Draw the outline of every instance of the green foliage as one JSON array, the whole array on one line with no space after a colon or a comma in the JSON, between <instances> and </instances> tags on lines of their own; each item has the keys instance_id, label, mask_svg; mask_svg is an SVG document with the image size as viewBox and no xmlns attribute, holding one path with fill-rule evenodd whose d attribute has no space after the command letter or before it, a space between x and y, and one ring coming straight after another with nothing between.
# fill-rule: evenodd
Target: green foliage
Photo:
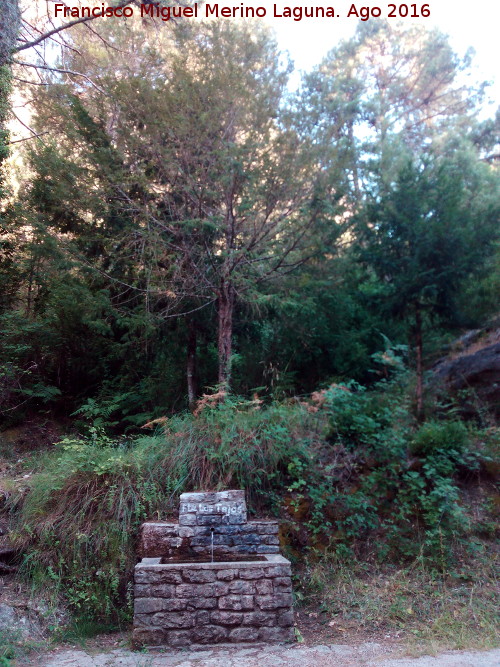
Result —
<instances>
[{"instance_id":1,"label":"green foliage","mask_svg":"<svg viewBox=\"0 0 500 667\"><path fill-rule=\"evenodd\" d=\"M341 556L351 554L399 562L416 559L437 572L448 571L469 530L456 479L459 470L478 470L483 456L472 449L474 437L489 438L487 432L475 434L458 422L442 420L417 426L409 414L405 375L369 391L355 382L333 386L321 393L323 410L319 414L308 405L271 403L267 408L234 396L211 408L207 400L197 415L178 415L167 420L155 435L129 438L111 437L105 415L112 417L113 405L103 410L90 401L82 411L92 419L85 436L68 436L38 464L40 471L30 479L31 492L21 500L17 534L26 554L22 570L37 582L46 584L49 577L55 590L66 598L76 615L98 621L120 623L130 617L130 576L135 560L135 541L140 524L147 519L166 519L175 510L180 492L199 489L246 488L251 510L282 512L284 500L292 516L288 518L290 555L294 555L296 531L306 536L309 553L326 547Z\"/></svg>"},{"instance_id":2,"label":"green foliage","mask_svg":"<svg viewBox=\"0 0 500 667\"><path fill-rule=\"evenodd\" d=\"M3 201L6 194L5 185L5 167L4 163L9 154L9 133L7 127L7 121L9 110L9 98L11 90L11 73L10 68L2 63L2 50L5 46L3 37L0 35L0 288L4 280L4 276L10 274L12 270L12 246L7 234L4 222ZM2 307L2 301L6 297L0 298L0 312Z\"/></svg>"},{"instance_id":3,"label":"green foliage","mask_svg":"<svg viewBox=\"0 0 500 667\"><path fill-rule=\"evenodd\" d=\"M457 85L470 60L457 58L441 33L379 22L361 25L353 38L341 44L306 78L298 98L283 97L288 70L266 30L206 24L163 31L160 40L139 26L126 30L115 22L101 29L137 56L123 60L123 54L104 48L98 35L72 31L75 47L65 65L98 81L97 86L81 86L74 77L59 77L34 95L33 126L43 132L43 141L23 142L29 167L16 201L2 214L0 274L0 313L5 334L1 342L4 413L10 424L41 408L70 414L92 399L102 406L115 405L113 431L138 429L147 420L187 407L186 352L193 330L196 335L196 394L216 382L221 347L217 338L221 285L231 285L232 330L233 391L248 397L255 391L279 399L352 377L364 385L391 376L401 354L386 354L389 339L394 353L407 343L417 306L421 308L425 337L437 323L447 330L485 315L495 307L498 281L494 239L498 225L498 171L478 157L495 145L495 120L476 125L471 117L482 87ZM0 126L8 113L9 70L0 72ZM377 67L369 54L381 55Z\"/></svg>"},{"instance_id":4,"label":"green foliage","mask_svg":"<svg viewBox=\"0 0 500 667\"><path fill-rule=\"evenodd\" d=\"M471 445L470 435L466 427L463 422L453 421L438 422L434 421L429 421L422 425L413 438L411 445L411 452L417 455L427 456L437 452L447 452L454 450L461 453Z\"/></svg>"},{"instance_id":5,"label":"green foliage","mask_svg":"<svg viewBox=\"0 0 500 667\"><path fill-rule=\"evenodd\" d=\"M8 667L12 664L11 662L16 656L17 652L15 644L16 642L16 636L13 636L13 630L2 630L0 632L0 667Z\"/></svg>"},{"instance_id":6,"label":"green foliage","mask_svg":"<svg viewBox=\"0 0 500 667\"><path fill-rule=\"evenodd\" d=\"M352 381L346 384L335 385L327 391L326 396L331 425L330 437L332 441L340 443L350 450L355 450L362 446L367 452L373 452L382 458L392 456L397 452L404 451L405 437L408 431L404 429L405 407L396 397L394 390L385 392L367 392L366 388ZM400 431L393 425L401 418L401 427ZM398 381L397 386L401 386Z\"/></svg>"},{"instance_id":7,"label":"green foliage","mask_svg":"<svg viewBox=\"0 0 500 667\"><path fill-rule=\"evenodd\" d=\"M314 437L313 420L306 410L279 405L256 411L253 403L234 398L215 408L206 407L196 419L189 415L172 417L164 431L152 436L125 440L111 439L105 432L103 424L90 426L88 437L65 437L39 464L41 471L33 479L30 492L23 501L17 536L27 551L22 570L36 582L50 585L68 601L77 617L116 623L129 619L131 598L130 577L135 561L135 542L140 524L148 518L166 519L176 507L179 492L197 489L246 488L253 508L272 507L289 476L291 462L308 458L306 443Z\"/></svg>"},{"instance_id":8,"label":"green foliage","mask_svg":"<svg viewBox=\"0 0 500 667\"><path fill-rule=\"evenodd\" d=\"M465 320L467 324L474 327L481 326L488 317L495 316L498 312L498 295L500 292L500 242L496 240L493 251L488 257L481 268L478 280L468 283L463 291L459 296L461 310L465 316Z\"/></svg>"},{"instance_id":9,"label":"green foliage","mask_svg":"<svg viewBox=\"0 0 500 667\"><path fill-rule=\"evenodd\" d=\"M121 50L104 48L100 34L74 31L74 49L65 54L65 66L89 78L59 75L34 95L33 127L43 133L43 141L26 142L27 174L16 200L0 210L0 413L8 425L40 411L76 417L72 431L38 462L39 472L28 478L29 494L10 498L19 544L24 550L23 572L64 596L77 616L76 633L83 635L103 623L119 624L131 618L131 578L139 526L145 520L171 517L182 490L245 488L252 509L282 516L291 558L331 553L336 566L358 558L415 563L436 579L460 563L457 554L466 547L478 556L484 545L470 536L496 534L490 515L473 528L458 480L493 462L498 445L486 408L477 408L477 428L458 421L451 407L428 408L429 422L416 423L409 398L413 379L405 370L409 336L415 334L417 348L465 323L479 321L497 308L499 279L498 227L499 171L487 160L496 143L494 120L478 123L472 119L484 87L461 84L470 58L458 59L441 33L379 22L364 22L351 40L337 46L305 81L298 97L284 98L288 69L267 31L217 22L175 26L160 33L107 21L102 33ZM185 415L187 368L199 394L230 372L235 393L214 406L205 395L194 415ZM0 171L8 154L9 67L1 64L12 48L0 37ZM383 609L395 626L413 609L407 593L397 593ZM5 35L12 41L18 20L17 1L4 2L12 18ZM139 428L155 419L165 426L146 437ZM218 336L224 299L226 338ZM312 571L314 586L324 585L322 571ZM0 657L2 665L15 655L12 645ZM296 398L322 386L309 402ZM0 173L0 200L7 200Z\"/></svg>"},{"instance_id":10,"label":"green foliage","mask_svg":"<svg viewBox=\"0 0 500 667\"><path fill-rule=\"evenodd\" d=\"M489 458L473 449L474 434L463 423L452 420L432 421L419 426L414 422L409 408L404 376L369 391L355 382L333 386L324 393L326 413L330 424L327 434L331 454L326 450L321 454L327 463L331 458L336 464L323 463L321 474L310 466L296 465L290 470L297 479L288 489L297 494L295 507L307 501L309 509L305 524L320 543L329 539L334 550L356 550L359 555L373 542L371 553L381 559L419 559L440 571L453 561L454 548L468 534L463 509L459 503L460 492L457 483L457 474L460 470L477 471L481 462Z\"/></svg>"},{"instance_id":11,"label":"green foliage","mask_svg":"<svg viewBox=\"0 0 500 667\"><path fill-rule=\"evenodd\" d=\"M8 144L8 132L6 128L6 124L9 108L9 97L11 89L11 76L9 68L6 66L1 66L0 69L0 167L2 170L2 177L3 175L3 163L9 152L7 142ZM0 181L0 187L3 183L3 177ZM0 194L2 194L3 190L0 190Z\"/></svg>"},{"instance_id":12,"label":"green foliage","mask_svg":"<svg viewBox=\"0 0 500 667\"><path fill-rule=\"evenodd\" d=\"M372 269L384 284L383 296L387 306L395 316L411 320L417 307L427 314L431 321L452 320L457 311L455 300L465 279L470 279L481 267L486 258L494 252L497 231L498 209L494 202L496 188L490 181L488 172L476 164L477 157L458 150L453 157L435 155L418 164L409 161L398 170L394 184L388 187L382 180L362 216L360 232L365 242L359 250L360 259Z\"/></svg>"}]
</instances>

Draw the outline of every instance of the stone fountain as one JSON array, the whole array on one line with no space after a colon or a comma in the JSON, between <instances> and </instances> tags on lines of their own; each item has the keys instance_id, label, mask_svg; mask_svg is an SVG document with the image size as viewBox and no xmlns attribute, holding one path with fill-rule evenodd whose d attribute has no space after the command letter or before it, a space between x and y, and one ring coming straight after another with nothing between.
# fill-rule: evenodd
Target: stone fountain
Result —
<instances>
[{"instance_id":1,"label":"stone fountain","mask_svg":"<svg viewBox=\"0 0 500 667\"><path fill-rule=\"evenodd\" d=\"M274 521L248 521L244 490L230 490L221 492L186 493L180 496L179 523L149 522L142 525L139 548L141 560L135 567L133 642L141 646L166 645L177 647L226 642L292 641L294 637L290 562L279 554L278 523Z\"/></svg>"}]
</instances>

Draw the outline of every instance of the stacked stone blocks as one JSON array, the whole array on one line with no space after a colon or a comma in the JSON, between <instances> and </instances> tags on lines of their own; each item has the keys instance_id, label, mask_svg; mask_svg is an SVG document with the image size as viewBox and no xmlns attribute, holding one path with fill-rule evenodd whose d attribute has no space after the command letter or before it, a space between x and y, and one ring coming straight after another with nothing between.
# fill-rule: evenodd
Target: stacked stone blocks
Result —
<instances>
[{"instance_id":1,"label":"stacked stone blocks","mask_svg":"<svg viewBox=\"0 0 500 667\"><path fill-rule=\"evenodd\" d=\"M172 558L179 554L179 549L186 557L190 555L211 557L212 532L213 538L214 555L218 556L224 554L270 554L279 553L279 526L277 522L271 521L253 521L245 524L233 525L221 524L217 525L196 525L188 526L180 524L161 522L147 523L142 525L140 555L144 557L157 557Z\"/></svg>"},{"instance_id":2,"label":"stacked stone blocks","mask_svg":"<svg viewBox=\"0 0 500 667\"><path fill-rule=\"evenodd\" d=\"M153 522L144 524L141 531L140 552L142 560L135 568L134 641L137 645L160 645L181 646L227 642L287 641L294 639L290 561L279 555L278 523L274 521L247 521L244 492L232 490L218 493L201 493L181 494L179 523Z\"/></svg>"},{"instance_id":3,"label":"stacked stone blocks","mask_svg":"<svg viewBox=\"0 0 500 667\"><path fill-rule=\"evenodd\" d=\"M289 561L278 555L273 555L260 562L230 563L208 563L170 564L166 567L158 563L141 565L136 571L134 618L134 641L139 644L181 646L200 643L269 641L284 641L293 639L293 624L291 574Z\"/></svg>"}]
</instances>

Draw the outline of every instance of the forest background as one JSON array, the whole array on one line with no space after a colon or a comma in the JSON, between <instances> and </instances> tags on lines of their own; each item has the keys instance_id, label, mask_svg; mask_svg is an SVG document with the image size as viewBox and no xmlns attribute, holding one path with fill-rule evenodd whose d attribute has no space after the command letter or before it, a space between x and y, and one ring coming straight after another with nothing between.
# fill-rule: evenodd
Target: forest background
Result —
<instances>
[{"instance_id":1,"label":"forest background","mask_svg":"<svg viewBox=\"0 0 500 667\"><path fill-rule=\"evenodd\" d=\"M465 488L488 477L498 438L498 404L484 404L470 391L455 396L427 381L425 372L461 331L479 327L496 314L500 289L498 148L500 115L478 119L488 85L466 79L472 56L458 57L440 31L379 20L360 23L353 37L338 44L292 93L286 84L292 68L266 27L255 22L228 21L159 23L152 20L88 22L54 34L57 45L41 39L44 30L19 17L16 1L2 7L0 117L3 167L0 242L0 409L6 430L37 420L55 425L58 443L28 457L28 489L11 480L5 507L15 540L14 560L30 580L53 578L72 610L114 623L128 618L135 533L142 519L171 514L180 490L234 486L247 488L254 511L281 513L286 519L282 545L301 567L317 568L318 559L420 563L445 581L452 571L466 582L490 575L493 496L482 489L480 535ZM10 145L7 127L13 85L30 111L26 141ZM484 580L483 614L464 603L463 627L492 629L489 580ZM23 157L17 172L6 156L19 148ZM301 595L330 599L323 584ZM25 46L38 41L35 60L24 61ZM144 425L158 430L145 437Z\"/></svg>"}]
</instances>

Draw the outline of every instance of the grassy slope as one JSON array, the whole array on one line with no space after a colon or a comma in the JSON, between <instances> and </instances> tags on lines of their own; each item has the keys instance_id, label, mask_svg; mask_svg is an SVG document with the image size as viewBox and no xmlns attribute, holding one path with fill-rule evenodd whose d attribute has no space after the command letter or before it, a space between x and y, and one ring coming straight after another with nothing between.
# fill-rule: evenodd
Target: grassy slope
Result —
<instances>
[{"instance_id":1,"label":"grassy slope","mask_svg":"<svg viewBox=\"0 0 500 667\"><path fill-rule=\"evenodd\" d=\"M498 429L466 428L455 420L438 415L421 429L411 419L404 386L396 383L370 393L355 385L334 387L305 403L294 402L264 407L234 400L214 408L207 407L196 417L184 414L171 419L156 434L134 439L112 439L101 428L91 427L84 438L67 438L50 451L24 462L34 473L10 483L7 511L14 528L12 535L24 555L19 573L54 597L63 597L77 617L93 618L97 624L127 625L131 611L131 573L135 560L135 538L141 521L174 516L179 492L190 489L247 488L252 512L279 515L282 522L282 547L295 564L297 609L306 635L312 618L315 628L333 640L352 633L406 635L458 647L493 645L497 620L493 594L497 584L494 571L496 525L494 515L499 499L492 477L492 456L498 444Z\"/></svg>"}]
</instances>

